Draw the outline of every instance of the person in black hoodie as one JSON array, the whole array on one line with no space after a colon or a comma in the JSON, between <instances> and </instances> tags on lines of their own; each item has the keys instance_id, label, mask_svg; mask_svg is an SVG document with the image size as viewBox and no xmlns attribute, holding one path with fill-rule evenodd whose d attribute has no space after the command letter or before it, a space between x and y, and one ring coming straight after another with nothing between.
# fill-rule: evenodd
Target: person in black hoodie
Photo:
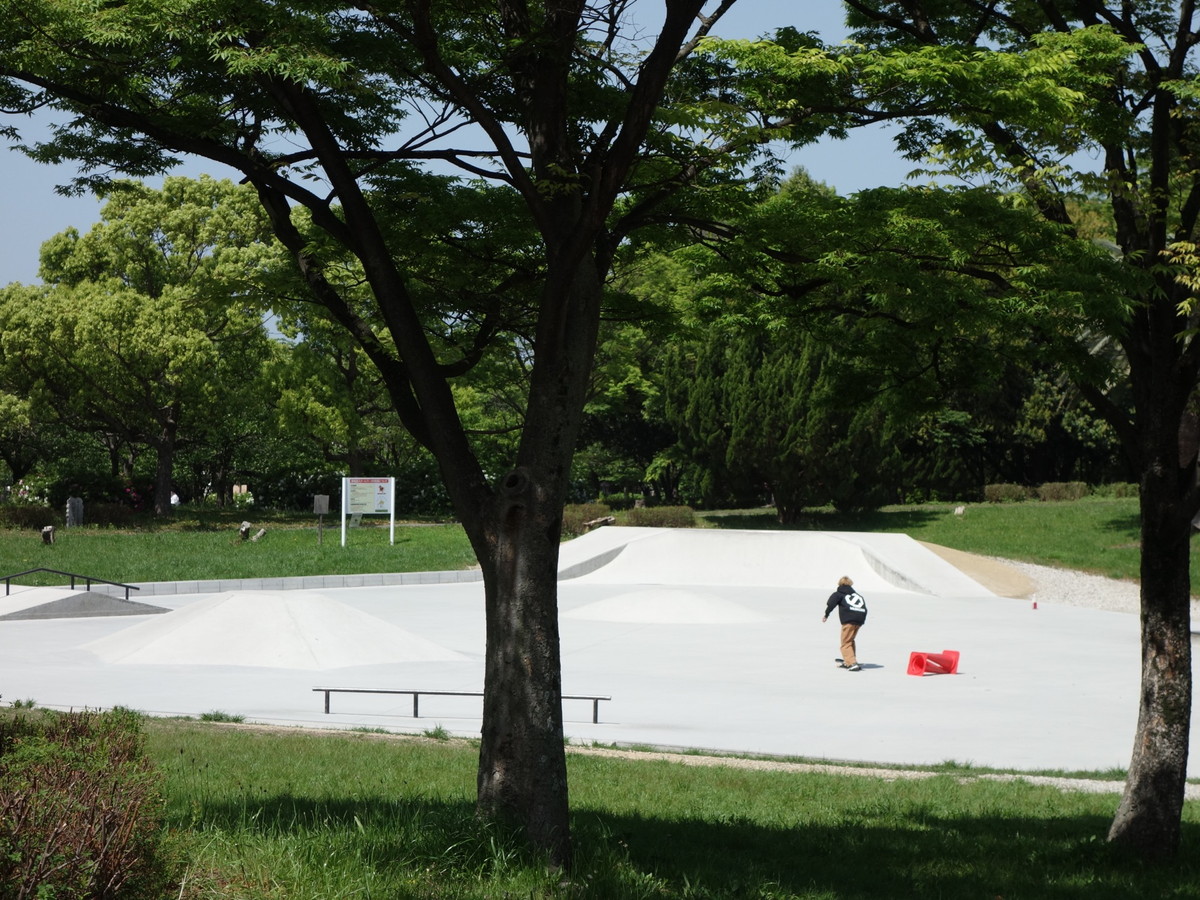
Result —
<instances>
[{"instance_id":1,"label":"person in black hoodie","mask_svg":"<svg viewBox=\"0 0 1200 900\"><path fill-rule=\"evenodd\" d=\"M866 620L867 610L865 598L854 590L852 580L846 575L839 579L837 588L828 600L822 622L827 621L829 614L837 607L841 624L840 643L842 657L840 667L852 671L861 671L856 655L856 635Z\"/></svg>"}]
</instances>

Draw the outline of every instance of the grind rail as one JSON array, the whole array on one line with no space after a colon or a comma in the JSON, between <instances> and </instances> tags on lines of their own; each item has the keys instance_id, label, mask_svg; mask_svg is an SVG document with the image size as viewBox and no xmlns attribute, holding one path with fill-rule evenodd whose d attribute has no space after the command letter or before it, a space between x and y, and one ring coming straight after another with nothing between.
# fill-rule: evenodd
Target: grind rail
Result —
<instances>
[{"instance_id":1,"label":"grind rail","mask_svg":"<svg viewBox=\"0 0 1200 900\"><path fill-rule=\"evenodd\" d=\"M482 697L484 692L431 690L323 687L313 687L312 691L324 693L324 714L330 714L330 694L335 693L362 693L412 695L413 700L413 718L419 718L419 699L420 695L437 696ZM590 700L593 705L593 723L598 724L599 702L611 700L611 696L583 695L567 695L563 694L561 700Z\"/></svg>"},{"instance_id":2,"label":"grind rail","mask_svg":"<svg viewBox=\"0 0 1200 900\"><path fill-rule=\"evenodd\" d=\"M76 587L77 579L86 582L86 590L90 592L92 584L103 584L123 588L125 592L124 600L129 601L129 590L140 590L139 587L90 576L42 567L0 577L5 582L5 596L9 595L12 580L28 575L43 572L60 575L70 578L70 586L73 591Z\"/></svg>"}]
</instances>

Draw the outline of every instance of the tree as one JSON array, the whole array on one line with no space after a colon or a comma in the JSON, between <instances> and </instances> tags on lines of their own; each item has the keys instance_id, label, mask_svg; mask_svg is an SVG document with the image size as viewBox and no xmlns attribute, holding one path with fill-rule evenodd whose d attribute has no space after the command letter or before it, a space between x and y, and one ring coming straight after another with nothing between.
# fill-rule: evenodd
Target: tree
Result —
<instances>
[{"instance_id":1,"label":"tree","mask_svg":"<svg viewBox=\"0 0 1200 900\"><path fill-rule=\"evenodd\" d=\"M38 439L38 427L31 413L30 404L27 398L0 391L0 442L0 459L7 465L12 482L20 481L33 470L42 454L43 450Z\"/></svg>"},{"instance_id":2,"label":"tree","mask_svg":"<svg viewBox=\"0 0 1200 900\"><path fill-rule=\"evenodd\" d=\"M1119 436L1132 468L1139 473L1141 510L1142 684L1137 731L1125 792L1108 838L1151 858L1178 852L1192 702L1189 567L1190 522L1200 508L1200 485L1197 481L1197 391L1200 360L1196 315L1200 199L1194 54L1197 13L1192 2L1102 2L1098 0L980 3L964 0L893 2L848 1L849 19L861 44L831 53L778 46L767 54L749 50L745 57L759 75L782 70L810 73L785 85L755 77L759 98L769 105L812 78L837 77L854 91L833 102L857 122L893 119L907 124L899 140L902 150L943 172L1018 193L1044 221L1060 226L1065 239L1085 239L1096 206L1077 202L1102 197L1120 272L1110 280L1124 298L1125 314L1105 316L1076 331L1074 348L1063 346L1067 361L1085 362L1098 334L1117 344L1124 361L1117 367L1076 367L1075 382Z\"/></svg>"},{"instance_id":3,"label":"tree","mask_svg":"<svg viewBox=\"0 0 1200 900\"><path fill-rule=\"evenodd\" d=\"M227 182L168 178L160 191L130 183L116 185L102 211L102 222L82 237L72 228L43 244L41 272L46 287L11 286L4 290L0 351L9 384L41 399L41 408L72 426L130 445L149 446L156 456L154 507L157 515L170 515L174 459L181 433L192 422L214 422L228 407L239 408L254 385L266 343L260 315L245 296L250 287L245 272L251 267L264 226L252 194Z\"/></svg>"},{"instance_id":4,"label":"tree","mask_svg":"<svg viewBox=\"0 0 1200 900\"><path fill-rule=\"evenodd\" d=\"M570 860L555 581L562 510L597 338L605 279L620 241L700 173L731 157L691 138L710 125L701 106L670 121L657 112L673 71L733 1L723 0L703 19L704 0L666 0L660 20L640 25L625 0L476 3L388 0L382 3L152 2L112 7L2 0L7 26L0 43L0 74L9 105L49 103L72 117L53 139L33 152L42 159L79 159L89 171L112 166L135 175L161 169L182 152L231 166L256 190L277 238L292 256L312 299L356 339L381 374L399 418L438 461L445 484L482 567L487 641L477 805L481 814L513 820L560 864ZM434 158L496 183L519 198L520 216L537 237L532 267L497 272L447 298L430 297L408 270L388 225L420 210L421 201L401 185L414 166ZM504 472L483 469L456 405L452 382L495 346L522 354L529 371L518 449ZM365 283L329 262L329 247L355 259ZM452 345L434 339L449 318L461 326ZM308 240L296 209L302 207L323 241Z\"/></svg>"},{"instance_id":5,"label":"tree","mask_svg":"<svg viewBox=\"0 0 1200 900\"><path fill-rule=\"evenodd\" d=\"M1024 399L1031 396L1033 371L1054 371L1059 362L1055 331L1079 326L1113 302L1102 275L1114 266L1106 251L1088 244L1061 240L1058 227L1041 221L1020 204L981 190L938 188L880 188L843 198L799 173L729 224L737 236L675 253L675 268L692 272L696 330L705 333L695 363L673 379L676 421L711 471L751 486L769 483L783 521L814 504L869 507L926 487L916 479L924 462L946 457L949 447L992 445L1009 451ZM986 461L996 470L1004 460L997 451L975 465L974 492L982 491Z\"/></svg>"}]
</instances>

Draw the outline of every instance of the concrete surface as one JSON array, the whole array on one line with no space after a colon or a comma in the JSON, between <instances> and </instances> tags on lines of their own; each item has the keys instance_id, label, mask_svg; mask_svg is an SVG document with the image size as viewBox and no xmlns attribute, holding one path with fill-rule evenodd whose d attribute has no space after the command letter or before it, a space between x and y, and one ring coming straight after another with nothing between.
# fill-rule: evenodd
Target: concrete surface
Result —
<instances>
[{"instance_id":1,"label":"concrete surface","mask_svg":"<svg viewBox=\"0 0 1200 900\"><path fill-rule=\"evenodd\" d=\"M1136 721L1139 673L1138 620L1130 614L1031 603L1002 569L979 568L984 582L1018 588L1011 597L998 595L945 556L903 535L628 528L608 527L562 546L560 600L564 693L606 695L594 725L590 701L564 701L565 731L573 741L717 750L897 764L965 763L1023 769L1095 770L1128 765ZM455 735L479 735L481 700L476 697L422 697L420 719L412 719L412 699L404 696L335 694L327 716L317 686L482 691L484 638L482 585L470 574L421 573L407 582L346 587L344 579L304 579L291 591L271 580L222 590L160 585L137 596L167 614L128 615L130 606L99 594L73 603L67 618L36 618L73 591L13 586L11 597L0 597L0 703L29 699L54 708L128 706L153 714L197 715L216 710L259 722L340 728L375 727L417 733L440 726ZM850 574L871 610L859 640L860 673L837 669L838 624L821 622L825 601L841 575ZM907 676L910 652L960 652L958 675Z\"/></svg>"}]
</instances>

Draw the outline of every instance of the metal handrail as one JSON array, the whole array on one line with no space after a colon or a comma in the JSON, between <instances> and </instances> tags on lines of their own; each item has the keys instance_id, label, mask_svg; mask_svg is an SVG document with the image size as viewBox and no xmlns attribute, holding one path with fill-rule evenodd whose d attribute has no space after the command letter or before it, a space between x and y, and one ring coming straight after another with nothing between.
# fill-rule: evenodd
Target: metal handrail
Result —
<instances>
[{"instance_id":1,"label":"metal handrail","mask_svg":"<svg viewBox=\"0 0 1200 900\"><path fill-rule=\"evenodd\" d=\"M0 577L5 582L5 597L10 593L11 580L30 574L41 572L45 572L62 575L71 579L70 584L72 591L76 586L76 579L83 579L86 583L86 590L90 592L92 583L111 585L125 589L125 600L129 601L129 590L140 590L139 586L115 582L100 578L43 567L39 567L22 572Z\"/></svg>"}]
</instances>

